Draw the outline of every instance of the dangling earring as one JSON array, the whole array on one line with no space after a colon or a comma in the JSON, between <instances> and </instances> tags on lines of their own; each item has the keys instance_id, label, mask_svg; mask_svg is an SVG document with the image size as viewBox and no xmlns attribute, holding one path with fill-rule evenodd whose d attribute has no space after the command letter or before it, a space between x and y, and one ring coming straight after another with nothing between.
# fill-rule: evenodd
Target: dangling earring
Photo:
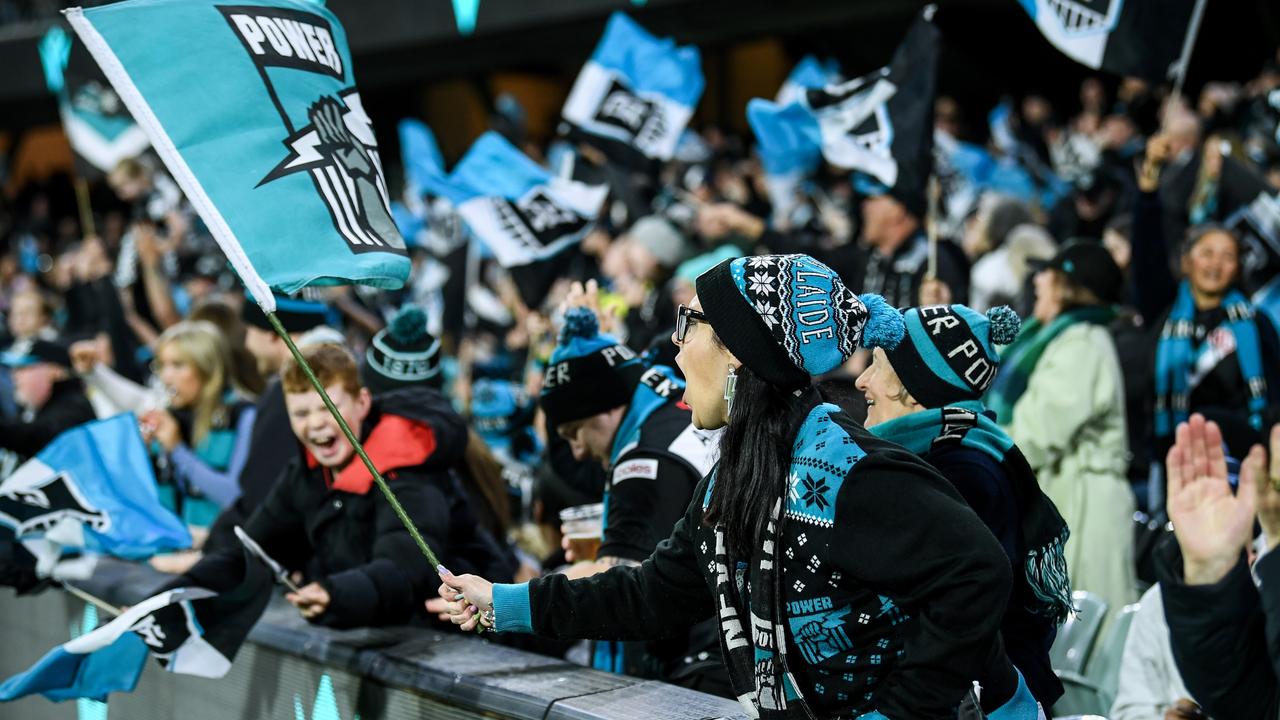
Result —
<instances>
[{"instance_id":1,"label":"dangling earring","mask_svg":"<svg viewBox=\"0 0 1280 720\"><path fill-rule=\"evenodd\" d=\"M731 416L738 378L736 374L736 368L729 365L728 373L725 381L724 398L726 402L726 417Z\"/></svg>"}]
</instances>

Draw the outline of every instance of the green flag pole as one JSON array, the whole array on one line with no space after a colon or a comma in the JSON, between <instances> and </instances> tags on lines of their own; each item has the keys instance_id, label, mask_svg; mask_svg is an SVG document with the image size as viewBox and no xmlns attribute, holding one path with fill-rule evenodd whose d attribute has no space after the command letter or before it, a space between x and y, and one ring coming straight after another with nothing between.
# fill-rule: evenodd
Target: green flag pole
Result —
<instances>
[{"instance_id":1,"label":"green flag pole","mask_svg":"<svg viewBox=\"0 0 1280 720\"><path fill-rule=\"evenodd\" d=\"M380 473L312 370L302 356L298 348L273 312L265 312L266 317L276 332L285 342L295 360L320 396L330 413L337 421L341 430L369 471L378 487L423 554L433 567L438 569L442 564L426 542Z\"/></svg>"}]
</instances>

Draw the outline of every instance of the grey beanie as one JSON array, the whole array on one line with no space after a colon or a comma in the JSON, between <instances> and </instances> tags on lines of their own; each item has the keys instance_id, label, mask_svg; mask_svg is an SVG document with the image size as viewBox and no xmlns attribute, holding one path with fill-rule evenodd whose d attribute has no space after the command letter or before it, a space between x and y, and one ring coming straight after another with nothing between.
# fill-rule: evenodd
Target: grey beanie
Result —
<instances>
[{"instance_id":1,"label":"grey beanie","mask_svg":"<svg viewBox=\"0 0 1280 720\"><path fill-rule=\"evenodd\" d=\"M650 215L641 218L634 223L626 234L632 241L647 249L663 267L673 269L693 255L692 246L670 222L661 216Z\"/></svg>"}]
</instances>

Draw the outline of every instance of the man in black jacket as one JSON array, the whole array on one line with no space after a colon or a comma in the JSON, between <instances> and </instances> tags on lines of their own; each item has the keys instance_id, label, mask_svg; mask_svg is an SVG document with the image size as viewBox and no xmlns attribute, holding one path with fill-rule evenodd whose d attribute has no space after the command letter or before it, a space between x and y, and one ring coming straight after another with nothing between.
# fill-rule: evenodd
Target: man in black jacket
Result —
<instances>
[{"instance_id":1,"label":"man in black jacket","mask_svg":"<svg viewBox=\"0 0 1280 720\"><path fill-rule=\"evenodd\" d=\"M437 577L396 514L374 486L373 478L297 364L287 360L281 374L289 422L304 451L293 459L243 529L286 569L303 573L303 587L286 597L311 622L337 628L402 624L416 618ZM365 449L428 544L445 564L511 577L514 570L475 520L450 470L465 447L466 425L439 394L409 390L381 395L377 404L358 380L355 360L342 346L323 344L305 348L302 353L350 427L359 430ZM173 586L191 584L219 590L235 585L243 574L243 553L237 548L208 555Z\"/></svg>"},{"instance_id":2,"label":"man in black jacket","mask_svg":"<svg viewBox=\"0 0 1280 720\"><path fill-rule=\"evenodd\" d=\"M95 419L95 414L85 394L82 382L71 374L71 363L67 349L56 342L39 339L26 339L15 343L3 357L3 363L11 368L16 399L22 410L20 418L13 420L0 420L0 448L11 451L22 458L34 456L63 431Z\"/></svg>"},{"instance_id":3,"label":"man in black jacket","mask_svg":"<svg viewBox=\"0 0 1280 720\"><path fill-rule=\"evenodd\" d=\"M1157 569L1174 657L1185 685L1209 716L1236 720L1275 719L1280 708L1280 556L1275 549L1280 543L1280 424L1271 429L1269 464L1262 446L1255 446L1242 464L1236 491L1229 484L1221 429L1197 413L1179 427L1167 460L1169 490L1167 507L1177 541L1159 548ZM1252 539L1255 514L1261 525L1268 548L1249 571L1245 549Z\"/></svg>"}]
</instances>

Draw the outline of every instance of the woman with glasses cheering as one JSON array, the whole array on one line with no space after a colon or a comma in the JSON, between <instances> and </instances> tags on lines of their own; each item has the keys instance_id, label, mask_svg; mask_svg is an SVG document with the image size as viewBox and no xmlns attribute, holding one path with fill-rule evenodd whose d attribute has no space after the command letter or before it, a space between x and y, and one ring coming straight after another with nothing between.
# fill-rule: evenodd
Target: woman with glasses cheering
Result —
<instances>
[{"instance_id":1,"label":"woman with glasses cheering","mask_svg":"<svg viewBox=\"0 0 1280 720\"><path fill-rule=\"evenodd\" d=\"M873 436L817 393L812 380L840 366L864 343L893 345L903 334L902 318L877 295L855 296L830 269L806 255L778 255L727 260L697 278L697 296L678 312L675 340L687 384L684 396L698 428L722 428L719 463L699 486L685 516L645 562L575 581L552 575L527 584L493 585L475 576L453 576L442 568L442 593L455 623L564 638L637 639L676 633L709 616L718 618L722 651L734 693L751 715L766 718L853 717L952 718L978 676L996 680L982 692L983 705L1004 718L1036 718L1036 704L1002 651L997 632L1012 573L999 545L945 479L904 449Z\"/></svg>"}]
</instances>

